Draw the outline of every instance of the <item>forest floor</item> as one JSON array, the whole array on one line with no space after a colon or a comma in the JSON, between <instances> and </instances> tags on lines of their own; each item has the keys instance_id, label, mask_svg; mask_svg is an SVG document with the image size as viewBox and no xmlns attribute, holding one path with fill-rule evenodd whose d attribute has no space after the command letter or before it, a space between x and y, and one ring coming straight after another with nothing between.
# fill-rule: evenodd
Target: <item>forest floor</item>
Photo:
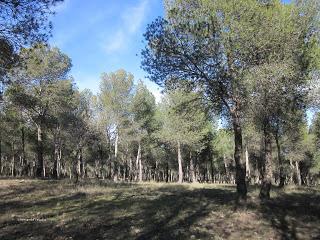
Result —
<instances>
[{"instance_id":1,"label":"forest floor","mask_svg":"<svg viewBox=\"0 0 320 240\"><path fill-rule=\"evenodd\" d=\"M70 181L22 180L0 180L0 240L19 239L53 239L57 240L72 239L176 239L320 239L320 188L306 188L288 187L284 190L272 189L272 200L261 203L258 199L258 187L250 187L247 205L241 208L237 208L235 202L235 186L231 185L196 184L171 184L149 183L140 184L118 183L118 184L102 181L81 182L76 185Z\"/></svg>"}]
</instances>

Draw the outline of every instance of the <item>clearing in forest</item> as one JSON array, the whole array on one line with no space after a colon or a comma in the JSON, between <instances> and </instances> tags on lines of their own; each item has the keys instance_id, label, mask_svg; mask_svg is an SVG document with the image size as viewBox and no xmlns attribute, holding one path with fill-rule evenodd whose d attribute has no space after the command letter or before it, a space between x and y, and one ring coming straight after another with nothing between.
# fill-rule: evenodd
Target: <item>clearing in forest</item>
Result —
<instances>
[{"instance_id":1,"label":"clearing in forest","mask_svg":"<svg viewBox=\"0 0 320 240\"><path fill-rule=\"evenodd\" d=\"M77 185L67 181L9 180L0 180L0 239L123 239L320 239L320 190L315 188L294 188L288 187L284 190L273 191L272 200L262 203L257 199L258 191L254 186L250 188L248 203L245 208L237 209L234 200L236 196L235 186L231 185L196 184L165 184L149 183L139 184L99 182L82 182Z\"/></svg>"}]
</instances>

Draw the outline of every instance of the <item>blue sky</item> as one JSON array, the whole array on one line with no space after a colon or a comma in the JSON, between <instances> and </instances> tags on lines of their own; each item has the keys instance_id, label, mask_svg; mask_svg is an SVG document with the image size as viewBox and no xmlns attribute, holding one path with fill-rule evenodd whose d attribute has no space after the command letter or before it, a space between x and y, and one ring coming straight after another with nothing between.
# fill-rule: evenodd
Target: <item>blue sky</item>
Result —
<instances>
[{"instance_id":1,"label":"blue sky","mask_svg":"<svg viewBox=\"0 0 320 240\"><path fill-rule=\"evenodd\" d=\"M71 74L75 79L77 85L81 90L86 88L90 89L93 93L97 93L99 89L100 77L103 72L110 72L122 68L134 74L136 82L141 78L159 101L160 95L159 87L155 84L144 78L146 74L141 70L140 65L141 60L140 53L143 46L142 40L146 25L159 16L163 16L163 0L94 0L90 1L82 0L63 0L65 1L56 8L56 14L53 18L53 37L50 41L51 45L58 47L72 59L73 66ZM282 0L288 2L291 0Z\"/></svg>"},{"instance_id":2,"label":"blue sky","mask_svg":"<svg viewBox=\"0 0 320 240\"><path fill-rule=\"evenodd\" d=\"M142 79L148 87L159 100L160 94L157 85L143 78L146 74L140 69L140 53L143 46L143 35L147 24L157 17L163 15L163 7L162 0L95 0L91 1L79 0L65 0L65 2L56 8L56 14L53 18L53 36L50 41L51 45L58 47L72 59L73 66L71 72L71 74L75 79L77 85L81 90L87 88L96 94L99 89L100 77L103 72L110 72L122 68L134 74L136 81Z\"/></svg>"},{"instance_id":3,"label":"blue sky","mask_svg":"<svg viewBox=\"0 0 320 240\"><path fill-rule=\"evenodd\" d=\"M76 83L80 90L89 89L94 93L97 93L99 89L100 77L103 72L110 72L122 68L134 74L136 81L142 79L149 89L155 96L158 102L161 97L159 87L155 84L144 78L146 74L141 70L140 65L141 60L140 53L143 46L143 34L146 28L146 25L159 16L163 16L163 0L94 0L90 1L82 0L63 0L65 1L56 8L56 14L53 18L53 37L50 41L51 45L58 47L72 59L73 67L70 74L75 78ZM308 116L309 122L312 114L309 111ZM287 3L291 0L282 0Z\"/></svg>"}]
</instances>

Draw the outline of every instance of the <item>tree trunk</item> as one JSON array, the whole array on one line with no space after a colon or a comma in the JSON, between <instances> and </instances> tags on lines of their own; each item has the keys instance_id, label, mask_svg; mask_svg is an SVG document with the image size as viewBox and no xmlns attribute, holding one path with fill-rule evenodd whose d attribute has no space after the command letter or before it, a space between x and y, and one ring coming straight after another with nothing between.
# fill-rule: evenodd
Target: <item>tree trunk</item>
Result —
<instances>
[{"instance_id":1,"label":"tree trunk","mask_svg":"<svg viewBox=\"0 0 320 240\"><path fill-rule=\"evenodd\" d=\"M139 141L138 145L138 149L136 161L136 168L138 171L137 175L138 175L139 182L142 182L142 169L141 154L141 142Z\"/></svg>"},{"instance_id":2,"label":"tree trunk","mask_svg":"<svg viewBox=\"0 0 320 240\"><path fill-rule=\"evenodd\" d=\"M237 189L238 201L241 200L246 200L247 195L246 178L246 170L245 163L242 156L243 155L242 136L242 131L240 123L240 118L236 115L238 114L233 114L233 123L234 137L235 147L234 156L236 167L236 179Z\"/></svg>"},{"instance_id":3,"label":"tree trunk","mask_svg":"<svg viewBox=\"0 0 320 240\"><path fill-rule=\"evenodd\" d=\"M43 150L43 132L41 123L40 122L37 126L37 160L36 177L38 177L39 178L44 177L44 167Z\"/></svg>"},{"instance_id":4,"label":"tree trunk","mask_svg":"<svg viewBox=\"0 0 320 240\"><path fill-rule=\"evenodd\" d=\"M114 161L113 172L114 176L113 177L114 181L118 181L118 177L117 164L118 146L119 137L118 134L118 130L116 130L115 146L114 147Z\"/></svg>"},{"instance_id":5,"label":"tree trunk","mask_svg":"<svg viewBox=\"0 0 320 240\"><path fill-rule=\"evenodd\" d=\"M58 150L58 146L56 138L54 141L54 164L53 175L55 179L56 179L60 178L57 176L59 175L58 170L58 154L59 156Z\"/></svg>"},{"instance_id":6,"label":"tree trunk","mask_svg":"<svg viewBox=\"0 0 320 240\"><path fill-rule=\"evenodd\" d=\"M223 160L225 171L226 178L226 182L230 181L228 180L230 176L228 166L226 159L226 157L224 153L223 156Z\"/></svg>"},{"instance_id":7,"label":"tree trunk","mask_svg":"<svg viewBox=\"0 0 320 240\"><path fill-rule=\"evenodd\" d=\"M133 158L129 157L129 174L128 172L129 178L130 183L132 180L132 159Z\"/></svg>"},{"instance_id":8,"label":"tree trunk","mask_svg":"<svg viewBox=\"0 0 320 240\"><path fill-rule=\"evenodd\" d=\"M108 146L108 151L109 151L108 156L109 170L108 177L111 181L113 175L112 164L112 147L111 140L109 136L109 134L107 134Z\"/></svg>"},{"instance_id":9,"label":"tree trunk","mask_svg":"<svg viewBox=\"0 0 320 240\"><path fill-rule=\"evenodd\" d=\"M297 182L300 187L302 184L301 174L299 166L299 161L295 161L296 174L297 178Z\"/></svg>"},{"instance_id":10,"label":"tree trunk","mask_svg":"<svg viewBox=\"0 0 320 240\"><path fill-rule=\"evenodd\" d=\"M2 138L0 133L0 175L2 175Z\"/></svg>"},{"instance_id":11,"label":"tree trunk","mask_svg":"<svg viewBox=\"0 0 320 240\"><path fill-rule=\"evenodd\" d=\"M270 197L271 184L272 176L272 148L271 133L269 125L269 123L268 122L264 128L264 135L265 151L265 155L264 153L265 159L265 163L264 161L265 166L260 193L259 197L262 199L269 199Z\"/></svg>"},{"instance_id":12,"label":"tree trunk","mask_svg":"<svg viewBox=\"0 0 320 240\"><path fill-rule=\"evenodd\" d=\"M57 179L61 178L60 177L61 159L61 139L59 139L60 132L60 128L58 126L57 128L57 134L55 134L54 139L54 177Z\"/></svg>"},{"instance_id":13,"label":"tree trunk","mask_svg":"<svg viewBox=\"0 0 320 240\"><path fill-rule=\"evenodd\" d=\"M22 170L23 168L22 173L23 175L27 175L27 164L25 150L25 134L24 127L22 127L21 130L21 135L22 151Z\"/></svg>"},{"instance_id":14,"label":"tree trunk","mask_svg":"<svg viewBox=\"0 0 320 240\"><path fill-rule=\"evenodd\" d=\"M191 176L191 180L193 183L197 181L196 178L195 172L194 163L192 155L192 153L190 150L190 168Z\"/></svg>"},{"instance_id":15,"label":"tree trunk","mask_svg":"<svg viewBox=\"0 0 320 240\"><path fill-rule=\"evenodd\" d=\"M169 180L169 163L167 158L166 167L166 181L168 184Z\"/></svg>"},{"instance_id":16,"label":"tree trunk","mask_svg":"<svg viewBox=\"0 0 320 240\"><path fill-rule=\"evenodd\" d=\"M290 158L289 162L290 160L290 171L291 169L290 174L290 184L293 184L294 182L294 169L295 167L291 158Z\"/></svg>"},{"instance_id":17,"label":"tree trunk","mask_svg":"<svg viewBox=\"0 0 320 240\"><path fill-rule=\"evenodd\" d=\"M81 162L80 158L81 158L80 152L78 149L77 158L77 169L76 173L77 171L77 176L80 176L81 172Z\"/></svg>"},{"instance_id":18,"label":"tree trunk","mask_svg":"<svg viewBox=\"0 0 320 240\"><path fill-rule=\"evenodd\" d=\"M246 170L246 177L248 182L250 181L251 175L249 161L249 156L247 144L246 143L245 152Z\"/></svg>"},{"instance_id":19,"label":"tree trunk","mask_svg":"<svg viewBox=\"0 0 320 240\"><path fill-rule=\"evenodd\" d=\"M61 172L61 167L62 151L62 144L60 139L59 144L59 148L57 162L57 177L60 178Z\"/></svg>"},{"instance_id":20,"label":"tree trunk","mask_svg":"<svg viewBox=\"0 0 320 240\"><path fill-rule=\"evenodd\" d=\"M82 146L79 150L80 167L80 177L83 178L84 178L85 170L85 166L83 156L83 151ZM101 156L100 156L102 159L102 152L101 150Z\"/></svg>"},{"instance_id":21,"label":"tree trunk","mask_svg":"<svg viewBox=\"0 0 320 240\"><path fill-rule=\"evenodd\" d=\"M179 170L178 172L179 176L178 178L178 182L181 183L183 182L183 173L182 162L181 149L181 145L179 140L177 144L178 146L178 170Z\"/></svg>"},{"instance_id":22,"label":"tree trunk","mask_svg":"<svg viewBox=\"0 0 320 240\"><path fill-rule=\"evenodd\" d=\"M213 161L211 158L210 162L211 176L211 182L214 183L214 168Z\"/></svg>"},{"instance_id":23,"label":"tree trunk","mask_svg":"<svg viewBox=\"0 0 320 240\"><path fill-rule=\"evenodd\" d=\"M279 168L279 186L280 188L284 187L285 181L285 179L283 165L281 153L281 148L279 140L279 137L277 133L275 136L275 138L277 149L278 160Z\"/></svg>"},{"instance_id":24,"label":"tree trunk","mask_svg":"<svg viewBox=\"0 0 320 240\"><path fill-rule=\"evenodd\" d=\"M11 176L14 177L15 173L15 155L14 142L12 142L11 149L12 147L11 151L12 149L12 156L11 171Z\"/></svg>"}]
</instances>

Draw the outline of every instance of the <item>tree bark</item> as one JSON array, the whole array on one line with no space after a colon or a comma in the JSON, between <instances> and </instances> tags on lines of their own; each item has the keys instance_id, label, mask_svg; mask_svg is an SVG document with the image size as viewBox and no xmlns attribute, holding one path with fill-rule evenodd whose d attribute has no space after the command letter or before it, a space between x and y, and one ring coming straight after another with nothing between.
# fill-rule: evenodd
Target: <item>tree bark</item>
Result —
<instances>
[{"instance_id":1,"label":"tree bark","mask_svg":"<svg viewBox=\"0 0 320 240\"><path fill-rule=\"evenodd\" d=\"M168 184L169 180L169 161L167 158L166 165L166 181Z\"/></svg>"},{"instance_id":2,"label":"tree bark","mask_svg":"<svg viewBox=\"0 0 320 240\"><path fill-rule=\"evenodd\" d=\"M128 172L129 176L129 180L131 183L132 179L132 167L133 169L132 164L132 159L133 158L129 157L129 174Z\"/></svg>"},{"instance_id":3,"label":"tree bark","mask_svg":"<svg viewBox=\"0 0 320 240\"><path fill-rule=\"evenodd\" d=\"M56 138L54 141L54 164L53 175L55 179L58 179L59 177L58 162L58 154L59 156L58 148L58 144Z\"/></svg>"},{"instance_id":4,"label":"tree bark","mask_svg":"<svg viewBox=\"0 0 320 240\"><path fill-rule=\"evenodd\" d=\"M58 179L60 178L61 160L61 144L60 133L60 129L58 125L57 130L57 132L54 137L54 176L57 180Z\"/></svg>"},{"instance_id":5,"label":"tree bark","mask_svg":"<svg viewBox=\"0 0 320 240\"><path fill-rule=\"evenodd\" d=\"M85 166L83 156L83 149L81 146L79 150L80 167L80 177L83 178L84 178L85 172ZM101 158L103 157L101 156L100 156ZM102 151L101 152L102 154Z\"/></svg>"},{"instance_id":6,"label":"tree bark","mask_svg":"<svg viewBox=\"0 0 320 240\"><path fill-rule=\"evenodd\" d=\"M279 186L280 188L284 187L285 181L284 171L283 167L283 163L281 153L281 148L279 140L279 137L277 133L275 136L275 138L277 149L278 160L279 168Z\"/></svg>"},{"instance_id":7,"label":"tree bark","mask_svg":"<svg viewBox=\"0 0 320 240\"><path fill-rule=\"evenodd\" d=\"M248 182L250 181L251 175L249 161L249 156L247 143L245 149L245 153L246 169L246 177Z\"/></svg>"},{"instance_id":8,"label":"tree bark","mask_svg":"<svg viewBox=\"0 0 320 240\"><path fill-rule=\"evenodd\" d=\"M21 130L21 135L22 151L22 170L23 168L22 173L23 175L27 175L28 169L26 158L25 149L25 134L24 127L22 127Z\"/></svg>"},{"instance_id":9,"label":"tree bark","mask_svg":"<svg viewBox=\"0 0 320 240\"><path fill-rule=\"evenodd\" d=\"M299 161L295 161L296 174L297 178L297 182L300 187L302 184L301 173L299 165Z\"/></svg>"},{"instance_id":10,"label":"tree bark","mask_svg":"<svg viewBox=\"0 0 320 240\"><path fill-rule=\"evenodd\" d=\"M226 182L226 184L229 180L230 176L228 166L226 159L226 157L224 153L223 156L223 161L225 170Z\"/></svg>"},{"instance_id":11,"label":"tree bark","mask_svg":"<svg viewBox=\"0 0 320 240\"><path fill-rule=\"evenodd\" d=\"M177 145L178 155L178 183L182 183L183 181L183 173L182 162L181 149L181 145L179 140L177 144L178 146Z\"/></svg>"},{"instance_id":12,"label":"tree bark","mask_svg":"<svg viewBox=\"0 0 320 240\"><path fill-rule=\"evenodd\" d=\"M214 168L213 161L211 158L210 162L211 174L211 182L214 183Z\"/></svg>"},{"instance_id":13,"label":"tree bark","mask_svg":"<svg viewBox=\"0 0 320 240\"><path fill-rule=\"evenodd\" d=\"M12 156L11 171L11 176L14 177L15 173L15 155L14 142L12 142L11 148L12 152Z\"/></svg>"},{"instance_id":14,"label":"tree bark","mask_svg":"<svg viewBox=\"0 0 320 240\"><path fill-rule=\"evenodd\" d=\"M294 161L290 158L289 162L290 160L290 171L291 169L290 174L290 184L293 184L294 180L294 167L295 169L293 162Z\"/></svg>"},{"instance_id":15,"label":"tree bark","mask_svg":"<svg viewBox=\"0 0 320 240\"><path fill-rule=\"evenodd\" d=\"M267 123L264 128L264 138L265 148L265 152L264 157L265 155L265 160L264 165L265 163L265 169L263 175L262 183L259 197L262 199L269 199L270 197L271 184L272 176L272 146L271 133L270 128L268 123Z\"/></svg>"},{"instance_id":16,"label":"tree bark","mask_svg":"<svg viewBox=\"0 0 320 240\"><path fill-rule=\"evenodd\" d=\"M235 146L234 156L236 167L236 181L237 189L238 201L241 200L246 200L247 195L246 178L246 170L245 163L242 156L243 155L242 134L242 129L240 123L240 119L235 112L234 114L233 112L232 117L234 134L234 138Z\"/></svg>"},{"instance_id":17,"label":"tree bark","mask_svg":"<svg viewBox=\"0 0 320 240\"><path fill-rule=\"evenodd\" d=\"M0 175L2 175L2 138L0 133Z\"/></svg>"},{"instance_id":18,"label":"tree bark","mask_svg":"<svg viewBox=\"0 0 320 240\"><path fill-rule=\"evenodd\" d=\"M113 175L114 175L113 177L114 181L118 181L118 176L117 163L118 147L118 143L119 139L118 130L116 130L115 146L114 147L114 156L113 171Z\"/></svg>"},{"instance_id":19,"label":"tree bark","mask_svg":"<svg viewBox=\"0 0 320 240\"><path fill-rule=\"evenodd\" d=\"M80 148L77 153L77 172L76 170L77 173L78 178L81 174L81 159Z\"/></svg>"},{"instance_id":20,"label":"tree bark","mask_svg":"<svg viewBox=\"0 0 320 240\"><path fill-rule=\"evenodd\" d=\"M139 182L142 182L143 178L142 180L142 169L141 154L141 143L139 140L138 146L138 150L136 162L136 166L138 170L138 176Z\"/></svg>"},{"instance_id":21,"label":"tree bark","mask_svg":"<svg viewBox=\"0 0 320 240\"><path fill-rule=\"evenodd\" d=\"M36 177L40 178L43 177L44 177L44 167L43 150L43 132L42 125L40 122L37 126L37 160Z\"/></svg>"},{"instance_id":22,"label":"tree bark","mask_svg":"<svg viewBox=\"0 0 320 240\"><path fill-rule=\"evenodd\" d=\"M193 183L197 181L195 173L194 161L193 160L192 153L190 150L190 168L191 176L191 180Z\"/></svg>"}]
</instances>

